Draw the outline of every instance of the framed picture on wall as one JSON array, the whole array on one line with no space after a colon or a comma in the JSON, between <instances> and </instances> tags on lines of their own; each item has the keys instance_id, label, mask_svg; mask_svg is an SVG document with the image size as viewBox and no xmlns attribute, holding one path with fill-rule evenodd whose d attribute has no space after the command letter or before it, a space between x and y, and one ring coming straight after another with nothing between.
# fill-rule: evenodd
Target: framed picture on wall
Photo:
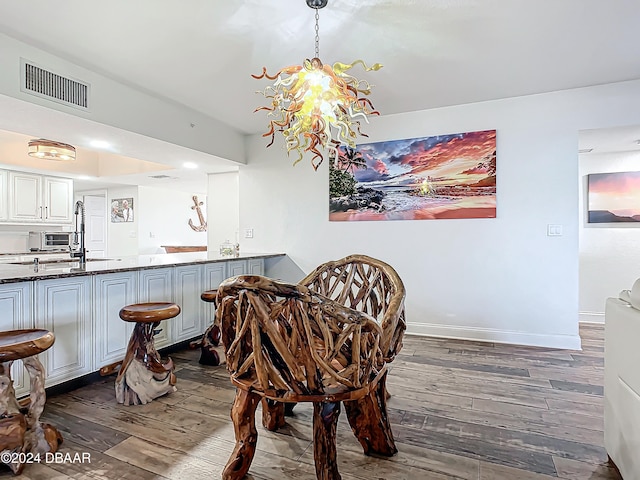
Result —
<instances>
[{"instance_id":1,"label":"framed picture on wall","mask_svg":"<svg viewBox=\"0 0 640 480\"><path fill-rule=\"evenodd\" d=\"M111 211L110 215L112 223L127 222L134 222L133 203L133 198L120 198L118 199L111 199Z\"/></svg>"},{"instance_id":2,"label":"framed picture on wall","mask_svg":"<svg viewBox=\"0 0 640 480\"><path fill-rule=\"evenodd\" d=\"M362 144L355 147L342 146L330 157L329 204L329 221L364 221L496 218L496 129Z\"/></svg>"},{"instance_id":3,"label":"framed picture on wall","mask_svg":"<svg viewBox=\"0 0 640 480\"><path fill-rule=\"evenodd\" d=\"M588 175L587 189L588 201L588 223L640 223L640 172L616 172L612 173L601 173Z\"/></svg>"}]
</instances>

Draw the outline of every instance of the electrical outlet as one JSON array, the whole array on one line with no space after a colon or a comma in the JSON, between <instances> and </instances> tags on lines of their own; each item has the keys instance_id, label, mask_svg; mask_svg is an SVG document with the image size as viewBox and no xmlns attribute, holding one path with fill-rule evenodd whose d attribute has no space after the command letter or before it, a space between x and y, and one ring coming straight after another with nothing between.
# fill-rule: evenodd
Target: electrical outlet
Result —
<instances>
[{"instance_id":1,"label":"electrical outlet","mask_svg":"<svg viewBox=\"0 0 640 480\"><path fill-rule=\"evenodd\" d=\"M244 236L246 238L253 238L254 233L252 228L247 228L249 229L245 229Z\"/></svg>"}]
</instances>

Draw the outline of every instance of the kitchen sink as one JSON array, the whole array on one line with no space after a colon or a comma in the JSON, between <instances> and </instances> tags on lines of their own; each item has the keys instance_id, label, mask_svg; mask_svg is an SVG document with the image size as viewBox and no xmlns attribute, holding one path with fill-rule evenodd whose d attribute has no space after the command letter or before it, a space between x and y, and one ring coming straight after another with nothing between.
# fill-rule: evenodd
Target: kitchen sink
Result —
<instances>
[{"instance_id":1,"label":"kitchen sink","mask_svg":"<svg viewBox=\"0 0 640 480\"><path fill-rule=\"evenodd\" d=\"M39 265L44 265L67 264L71 263L75 264L79 263L79 259L70 258L66 259L43 259L38 261ZM111 261L118 261L121 259L97 258L89 258L85 260L88 264L90 262ZM34 259L29 261L7 262L7 264L16 265L34 265Z\"/></svg>"}]
</instances>

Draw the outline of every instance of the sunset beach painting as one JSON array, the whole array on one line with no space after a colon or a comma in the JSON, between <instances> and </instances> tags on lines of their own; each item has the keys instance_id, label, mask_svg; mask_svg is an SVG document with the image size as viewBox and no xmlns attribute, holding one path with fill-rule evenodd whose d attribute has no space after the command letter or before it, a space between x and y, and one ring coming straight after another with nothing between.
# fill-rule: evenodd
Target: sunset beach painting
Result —
<instances>
[{"instance_id":1,"label":"sunset beach painting","mask_svg":"<svg viewBox=\"0 0 640 480\"><path fill-rule=\"evenodd\" d=\"M613 173L588 174L588 223L608 223L631 222L640 222L640 172L617 172Z\"/></svg>"},{"instance_id":2,"label":"sunset beach painting","mask_svg":"<svg viewBox=\"0 0 640 480\"><path fill-rule=\"evenodd\" d=\"M496 218L496 130L480 131L362 144L353 148L341 146L337 154L330 158L330 221L414 220L435 219Z\"/></svg>"}]
</instances>

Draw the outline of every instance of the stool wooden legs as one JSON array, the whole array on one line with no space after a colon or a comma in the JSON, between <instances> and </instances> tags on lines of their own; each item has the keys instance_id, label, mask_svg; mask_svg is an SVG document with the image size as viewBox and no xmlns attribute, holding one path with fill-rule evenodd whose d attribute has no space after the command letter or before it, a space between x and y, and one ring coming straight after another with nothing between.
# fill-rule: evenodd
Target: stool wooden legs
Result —
<instances>
[{"instance_id":1,"label":"stool wooden legs","mask_svg":"<svg viewBox=\"0 0 640 480\"><path fill-rule=\"evenodd\" d=\"M15 397L15 393L11 376L11 366L13 361L0 363L0 452L18 453L22 451L25 442L26 428L26 421L24 416L20 411L20 407ZM17 463L6 463L14 474L20 474L25 464Z\"/></svg>"},{"instance_id":2,"label":"stool wooden legs","mask_svg":"<svg viewBox=\"0 0 640 480\"><path fill-rule=\"evenodd\" d=\"M40 422L40 417L43 411L46 400L46 394L44 388L44 369L36 355L22 359L30 377L30 404L28 410L22 409L16 399L10 372L12 361L0 363L0 452L44 454L48 452L56 452L60 443L62 443L62 437L55 427ZM24 463L6 463L15 474L21 474Z\"/></svg>"},{"instance_id":3,"label":"stool wooden legs","mask_svg":"<svg viewBox=\"0 0 640 480\"><path fill-rule=\"evenodd\" d=\"M36 356L23 358L23 363L29 373L31 390L30 393L30 404L27 416L27 427L31 448L31 452L43 454L47 452L55 452L62 441L62 437L55 427L48 424L43 424L39 420L44 408L46 400L46 395L44 387L44 368Z\"/></svg>"},{"instance_id":4,"label":"stool wooden legs","mask_svg":"<svg viewBox=\"0 0 640 480\"><path fill-rule=\"evenodd\" d=\"M158 397L175 391L176 378L173 372L174 366L171 359L163 362L154 345L153 337L155 328L159 325L159 321L152 323L136 323L127 348L127 352L115 382L116 396L118 403L129 405L145 404Z\"/></svg>"},{"instance_id":5,"label":"stool wooden legs","mask_svg":"<svg viewBox=\"0 0 640 480\"><path fill-rule=\"evenodd\" d=\"M386 371L375 388L366 396L358 400L344 402L345 410L353 432L361 444L366 455L375 454L386 456L392 456L397 452L387 412L386 401L387 397L386 386Z\"/></svg>"},{"instance_id":6,"label":"stool wooden legs","mask_svg":"<svg viewBox=\"0 0 640 480\"><path fill-rule=\"evenodd\" d=\"M336 428L338 419L340 412L340 402L314 402L314 408L313 427L314 437L313 441L314 447L314 460L316 472L316 476L318 480L342 480L338 471L336 451Z\"/></svg>"},{"instance_id":7,"label":"stool wooden legs","mask_svg":"<svg viewBox=\"0 0 640 480\"><path fill-rule=\"evenodd\" d=\"M254 456L257 440L257 432L255 424L255 411L261 399L260 395L237 388L233 406L231 410L231 417L234 427L236 441L236 445L228 461L222 474L222 480L240 480L245 476L249 469Z\"/></svg>"}]
</instances>

